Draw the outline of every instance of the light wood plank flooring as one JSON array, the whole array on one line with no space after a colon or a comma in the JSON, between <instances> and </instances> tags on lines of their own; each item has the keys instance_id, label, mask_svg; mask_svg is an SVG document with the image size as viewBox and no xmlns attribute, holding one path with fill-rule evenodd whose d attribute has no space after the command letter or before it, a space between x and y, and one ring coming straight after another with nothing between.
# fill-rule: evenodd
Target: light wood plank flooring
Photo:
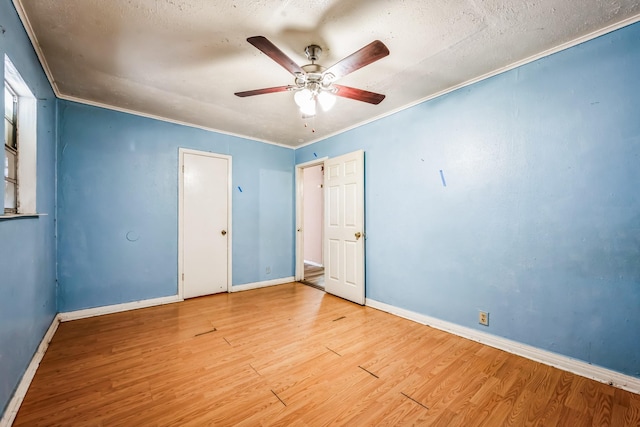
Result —
<instances>
[{"instance_id":1,"label":"light wood plank flooring","mask_svg":"<svg viewBox=\"0 0 640 427\"><path fill-rule=\"evenodd\" d=\"M374 426L424 425L429 426L640 426L640 396L592 381L369 308L355 305L308 286L294 283L243 292L215 295L169 305L61 323L42 362L15 421L15 426L258 426L323 426L327 425Z\"/></svg>"}]
</instances>

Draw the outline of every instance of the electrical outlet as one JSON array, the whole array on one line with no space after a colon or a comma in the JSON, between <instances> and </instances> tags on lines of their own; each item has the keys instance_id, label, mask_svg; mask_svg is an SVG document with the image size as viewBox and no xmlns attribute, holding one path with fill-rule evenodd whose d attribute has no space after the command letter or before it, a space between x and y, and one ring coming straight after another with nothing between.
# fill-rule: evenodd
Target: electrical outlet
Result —
<instances>
[{"instance_id":1,"label":"electrical outlet","mask_svg":"<svg viewBox=\"0 0 640 427\"><path fill-rule=\"evenodd\" d=\"M481 324L485 326L489 326L489 312L479 311L479 324Z\"/></svg>"}]
</instances>

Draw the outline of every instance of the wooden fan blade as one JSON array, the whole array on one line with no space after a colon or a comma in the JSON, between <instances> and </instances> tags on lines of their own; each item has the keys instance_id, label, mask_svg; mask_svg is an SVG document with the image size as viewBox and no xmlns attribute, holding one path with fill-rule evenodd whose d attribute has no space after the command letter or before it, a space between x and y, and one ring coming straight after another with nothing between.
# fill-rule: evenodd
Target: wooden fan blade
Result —
<instances>
[{"instance_id":1,"label":"wooden fan blade","mask_svg":"<svg viewBox=\"0 0 640 427\"><path fill-rule=\"evenodd\" d=\"M332 73L336 79L340 78L363 67L384 57L389 55L389 50L381 41L375 40L369 44L335 64L325 71L325 74Z\"/></svg>"},{"instance_id":2,"label":"wooden fan blade","mask_svg":"<svg viewBox=\"0 0 640 427\"><path fill-rule=\"evenodd\" d=\"M267 88L252 90L240 92L236 92L235 95L241 97L245 97L264 94L274 93L287 91L296 87L289 85L287 86L282 86Z\"/></svg>"},{"instance_id":3,"label":"wooden fan blade","mask_svg":"<svg viewBox=\"0 0 640 427\"><path fill-rule=\"evenodd\" d=\"M254 36L247 39L248 42L264 53L292 74L296 76L296 73L304 73L301 67L292 60L276 46L263 36Z\"/></svg>"},{"instance_id":4,"label":"wooden fan blade","mask_svg":"<svg viewBox=\"0 0 640 427\"><path fill-rule=\"evenodd\" d=\"M385 98L385 95L351 87L339 85L334 84L333 87L337 89L334 95L338 96L352 99L377 105Z\"/></svg>"}]
</instances>

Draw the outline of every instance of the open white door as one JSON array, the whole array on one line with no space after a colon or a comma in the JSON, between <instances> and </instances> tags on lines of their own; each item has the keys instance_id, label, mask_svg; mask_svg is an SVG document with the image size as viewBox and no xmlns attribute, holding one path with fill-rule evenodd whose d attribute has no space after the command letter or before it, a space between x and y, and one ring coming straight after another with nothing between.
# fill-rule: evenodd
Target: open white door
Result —
<instances>
[{"instance_id":1,"label":"open white door","mask_svg":"<svg viewBox=\"0 0 640 427\"><path fill-rule=\"evenodd\" d=\"M325 239L324 252L325 274L325 291L359 304L365 304L364 250L364 152L360 150L334 158L325 161L325 176L324 180L325 194Z\"/></svg>"}]
</instances>

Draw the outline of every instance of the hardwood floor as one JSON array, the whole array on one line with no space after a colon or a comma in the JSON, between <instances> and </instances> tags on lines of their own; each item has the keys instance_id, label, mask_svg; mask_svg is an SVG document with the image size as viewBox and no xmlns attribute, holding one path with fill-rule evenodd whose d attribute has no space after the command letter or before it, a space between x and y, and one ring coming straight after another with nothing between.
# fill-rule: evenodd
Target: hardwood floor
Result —
<instances>
[{"instance_id":1,"label":"hardwood floor","mask_svg":"<svg viewBox=\"0 0 640 427\"><path fill-rule=\"evenodd\" d=\"M358 306L308 286L294 283L255 290L200 298L174 304L62 323L53 339L16 418L14 426L201 426L208 425L323 426L327 425L376 426L422 425L441 426L640 426L640 396L543 365L367 307Z\"/></svg>"},{"instance_id":2,"label":"hardwood floor","mask_svg":"<svg viewBox=\"0 0 640 427\"><path fill-rule=\"evenodd\" d=\"M304 283L324 290L324 267L320 267L305 263L304 266L304 279L301 281Z\"/></svg>"}]
</instances>

